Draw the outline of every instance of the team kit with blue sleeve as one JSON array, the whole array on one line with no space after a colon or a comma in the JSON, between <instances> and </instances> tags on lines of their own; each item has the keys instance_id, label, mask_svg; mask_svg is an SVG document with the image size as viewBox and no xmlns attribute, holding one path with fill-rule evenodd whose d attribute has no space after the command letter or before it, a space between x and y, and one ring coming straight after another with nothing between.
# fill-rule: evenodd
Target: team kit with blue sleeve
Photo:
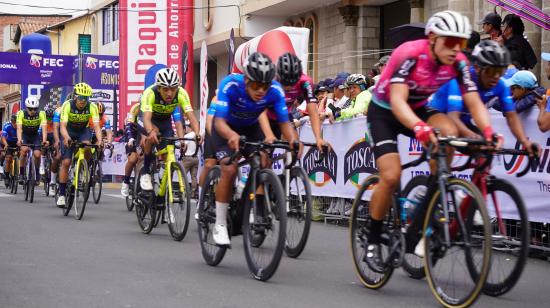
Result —
<instances>
[{"instance_id":1,"label":"team kit with blue sleeve","mask_svg":"<svg viewBox=\"0 0 550 308\"><path fill-rule=\"evenodd\" d=\"M457 80L451 80L439 89L431 98L429 103L429 107L436 109L441 112L447 113L452 112L461 112L461 120L470 128L475 127L470 114L463 102L461 92ZM487 89L483 88L477 75L471 66L471 72L472 80L476 83L480 97L487 108L495 107L504 114L511 111L515 111L515 107L512 98L510 90L506 85L505 81L502 77L494 88Z\"/></svg>"},{"instance_id":2,"label":"team kit with blue sleeve","mask_svg":"<svg viewBox=\"0 0 550 308\"><path fill-rule=\"evenodd\" d=\"M255 101L247 94L244 75L238 74L232 74L225 77L220 84L214 113L215 117L224 119L232 130L234 130L237 134L246 136L247 140L255 142L262 141L264 137L258 122L258 118L264 110L271 109L276 113L278 122L283 123L289 121L288 111L286 105L284 92L281 86L277 81L273 80L265 95L261 100ZM227 145L227 140L222 137L216 132L215 125L213 125L212 135L216 151L217 160L225 157L230 156L232 152Z\"/></svg>"}]
</instances>

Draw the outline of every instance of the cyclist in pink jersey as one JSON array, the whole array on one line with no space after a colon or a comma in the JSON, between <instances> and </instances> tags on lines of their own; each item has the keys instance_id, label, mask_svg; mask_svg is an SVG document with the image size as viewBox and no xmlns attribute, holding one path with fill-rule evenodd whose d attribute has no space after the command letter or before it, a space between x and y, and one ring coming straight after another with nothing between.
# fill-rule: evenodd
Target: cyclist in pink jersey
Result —
<instances>
[{"instance_id":1,"label":"cyclist in pink jersey","mask_svg":"<svg viewBox=\"0 0 550 308\"><path fill-rule=\"evenodd\" d=\"M306 109L308 113L313 133L315 137L318 150L322 152L322 146L327 144L321 136L321 123L318 111L318 102L313 92L313 83L310 77L303 73L300 59L294 54L288 52L279 57L277 65L277 78L283 87L285 94L285 100L290 116L295 103L300 103L305 100L306 102ZM276 115L273 110L268 110L267 113L274 136L279 139L281 134L277 120ZM291 123L294 119L290 118Z\"/></svg>"},{"instance_id":2,"label":"cyclist in pink jersey","mask_svg":"<svg viewBox=\"0 0 550 308\"><path fill-rule=\"evenodd\" d=\"M367 265L375 272L383 272L380 242L381 243L382 221L388 211L392 194L400 181L401 167L397 144L397 135L403 134L416 138L425 146L437 142L432 128L437 128L443 136L458 136L458 131L452 120L445 115L426 106L428 97L439 89L443 84L452 79L457 79L464 101L487 140L493 140L493 130L490 125L488 113L478 94L476 85L470 78L469 66L466 56L461 52L471 34L471 27L467 17L453 11L442 11L429 18L425 32L429 38L405 43L395 49L380 79L373 92L373 97L368 109L367 123L381 180L372 195L369 209L371 221L366 258ZM412 252L418 239L418 226L411 226L407 235L407 252ZM450 161L453 154L451 150L448 155Z\"/></svg>"}]
</instances>

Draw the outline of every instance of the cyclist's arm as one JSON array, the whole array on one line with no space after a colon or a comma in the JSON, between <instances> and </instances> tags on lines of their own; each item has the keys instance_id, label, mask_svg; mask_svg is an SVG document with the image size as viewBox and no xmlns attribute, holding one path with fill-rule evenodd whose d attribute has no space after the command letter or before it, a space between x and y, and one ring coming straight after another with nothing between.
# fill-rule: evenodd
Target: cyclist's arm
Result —
<instances>
[{"instance_id":1,"label":"cyclist's arm","mask_svg":"<svg viewBox=\"0 0 550 308\"><path fill-rule=\"evenodd\" d=\"M231 139L232 137L239 136L236 132L232 130L228 124L227 125L226 119L219 117L214 118L214 123L216 131L221 137L227 140Z\"/></svg>"},{"instance_id":2,"label":"cyclist's arm","mask_svg":"<svg viewBox=\"0 0 550 308\"><path fill-rule=\"evenodd\" d=\"M409 94L409 85L402 83L395 83L390 85L390 99L392 108L390 109L399 122L409 129L413 130L415 125L422 120L415 114L415 113L407 102Z\"/></svg>"},{"instance_id":3,"label":"cyclist's arm","mask_svg":"<svg viewBox=\"0 0 550 308\"><path fill-rule=\"evenodd\" d=\"M545 96L544 98L545 100L539 105L540 111L537 120L539 128L542 132L546 132L546 131L550 130L550 114L549 109L550 105L548 105L548 100Z\"/></svg>"},{"instance_id":4,"label":"cyclist's arm","mask_svg":"<svg viewBox=\"0 0 550 308\"><path fill-rule=\"evenodd\" d=\"M277 140L271 128L267 114L267 110L263 111L258 118L258 122L263 133L264 133L265 139Z\"/></svg>"},{"instance_id":5,"label":"cyclist's arm","mask_svg":"<svg viewBox=\"0 0 550 308\"><path fill-rule=\"evenodd\" d=\"M189 111L185 113L185 115L189 121L190 123L191 128L194 132L198 137L200 133L199 124L197 120L193 111Z\"/></svg>"},{"instance_id":6,"label":"cyclist's arm","mask_svg":"<svg viewBox=\"0 0 550 308\"><path fill-rule=\"evenodd\" d=\"M214 115L212 115L208 114L206 120L206 126L205 128L208 134L211 135L212 133L212 127L214 119Z\"/></svg>"},{"instance_id":7,"label":"cyclist's arm","mask_svg":"<svg viewBox=\"0 0 550 308\"><path fill-rule=\"evenodd\" d=\"M505 113L506 118L508 126L509 126L511 131L518 141L523 144L527 142L528 140L525 134L522 123L518 115L515 111L511 111Z\"/></svg>"},{"instance_id":8,"label":"cyclist's arm","mask_svg":"<svg viewBox=\"0 0 550 308\"><path fill-rule=\"evenodd\" d=\"M185 134L184 126L183 125L181 120L179 121L174 121L175 126L176 130L176 134L178 138L183 138Z\"/></svg>"},{"instance_id":9,"label":"cyclist's arm","mask_svg":"<svg viewBox=\"0 0 550 308\"><path fill-rule=\"evenodd\" d=\"M47 134L48 136L47 129L47 120L46 115L44 111L40 111L39 115L40 123L42 134L42 143L45 143L47 140Z\"/></svg>"},{"instance_id":10,"label":"cyclist's arm","mask_svg":"<svg viewBox=\"0 0 550 308\"><path fill-rule=\"evenodd\" d=\"M67 130L67 122L60 121L60 131L61 135L65 141L70 139L70 137Z\"/></svg>"},{"instance_id":11,"label":"cyclist's arm","mask_svg":"<svg viewBox=\"0 0 550 308\"><path fill-rule=\"evenodd\" d=\"M468 92L463 94L463 99L464 103L470 112L477 126L483 131L487 128L491 126L488 112L479 95L478 92Z\"/></svg>"},{"instance_id":12,"label":"cyclist's arm","mask_svg":"<svg viewBox=\"0 0 550 308\"><path fill-rule=\"evenodd\" d=\"M21 111L19 111L17 115L16 126L16 130L17 138L19 142L22 142L22 130L23 116L23 112Z\"/></svg>"},{"instance_id":13,"label":"cyclist's arm","mask_svg":"<svg viewBox=\"0 0 550 308\"><path fill-rule=\"evenodd\" d=\"M350 118L354 117L359 114L362 114L366 109L367 111L368 104L370 103L372 96L369 91L362 91L357 97L353 106L349 108L343 109L342 109L340 113L341 115L338 119L338 120Z\"/></svg>"},{"instance_id":14,"label":"cyclist's arm","mask_svg":"<svg viewBox=\"0 0 550 308\"><path fill-rule=\"evenodd\" d=\"M111 124L109 119L107 118L104 124L104 128L106 132L107 143L112 143L113 138L111 137L113 136ZM105 115L104 116L105 118Z\"/></svg>"},{"instance_id":15,"label":"cyclist's arm","mask_svg":"<svg viewBox=\"0 0 550 308\"><path fill-rule=\"evenodd\" d=\"M97 139L98 144L102 144L102 134L100 124L100 119L98 110L96 105L95 104L90 106L90 116L92 119L94 126L94 128Z\"/></svg>"},{"instance_id":16,"label":"cyclist's arm","mask_svg":"<svg viewBox=\"0 0 550 308\"><path fill-rule=\"evenodd\" d=\"M187 92L182 88L181 88L178 94L178 100L180 103L181 110L185 115L188 120L189 120L191 128L195 133L198 136L200 136L200 131L199 124L196 118L193 110L191 106L190 100Z\"/></svg>"},{"instance_id":17,"label":"cyclist's arm","mask_svg":"<svg viewBox=\"0 0 550 308\"><path fill-rule=\"evenodd\" d=\"M457 111L449 111L448 114L449 118L454 122L457 127L459 131L460 136L468 138L477 138L480 136L474 132L467 127L463 122L461 118L461 112Z\"/></svg>"},{"instance_id":18,"label":"cyclist's arm","mask_svg":"<svg viewBox=\"0 0 550 308\"><path fill-rule=\"evenodd\" d=\"M149 98L152 94L154 96L153 92L147 89L141 97L140 107L143 115L143 126L145 130L146 135L148 136L151 132L153 129L153 125L151 120L152 118L152 103Z\"/></svg>"},{"instance_id":19,"label":"cyclist's arm","mask_svg":"<svg viewBox=\"0 0 550 308\"><path fill-rule=\"evenodd\" d=\"M6 135L7 135L6 131L2 131L1 140L5 148L9 147L8 146Z\"/></svg>"}]
</instances>

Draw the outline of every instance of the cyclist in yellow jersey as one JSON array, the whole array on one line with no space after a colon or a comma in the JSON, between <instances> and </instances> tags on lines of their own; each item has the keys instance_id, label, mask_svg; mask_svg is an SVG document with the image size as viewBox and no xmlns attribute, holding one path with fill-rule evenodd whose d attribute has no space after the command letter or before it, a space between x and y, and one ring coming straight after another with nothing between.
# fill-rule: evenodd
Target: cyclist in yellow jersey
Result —
<instances>
[{"instance_id":1,"label":"cyclist in yellow jersey","mask_svg":"<svg viewBox=\"0 0 550 308\"><path fill-rule=\"evenodd\" d=\"M145 137L143 146L144 154L144 167L145 174L141 176L140 185L142 190L153 190L151 178L148 172L153 158L152 151L153 145L160 143L157 136L158 132L164 137L171 137L175 134L172 129L172 121L170 121L173 112L179 106L184 114L189 119L191 128L195 133L198 139L200 139L199 128L198 122L193 112L188 94L183 88L179 86L180 80L178 73L174 70L170 68L165 68L158 71L155 78L155 84L145 90L142 94L140 104L143 115L143 123L145 131ZM183 124L179 121L174 121L178 137L184 137ZM165 144L160 144L159 149L165 147ZM179 147L178 142L175 147Z\"/></svg>"},{"instance_id":2,"label":"cyclist in yellow jersey","mask_svg":"<svg viewBox=\"0 0 550 308\"><path fill-rule=\"evenodd\" d=\"M59 177L59 196L57 202L58 207L65 207L65 193L68 177L68 170L70 166L73 150L70 145L74 141L90 144L91 135L88 126L90 117L92 119L94 130L97 136L101 136L101 130L99 124L99 114L96 105L90 103L89 99L92 94L92 89L87 83L79 83L74 86L74 99L69 100L64 103L61 108L60 121L61 149L62 161ZM96 144L101 147L102 145L102 138L98 138ZM90 151L86 151L86 156L88 160L90 156Z\"/></svg>"},{"instance_id":3,"label":"cyclist in yellow jersey","mask_svg":"<svg viewBox=\"0 0 550 308\"><path fill-rule=\"evenodd\" d=\"M25 110L20 110L17 114L17 118L16 122L17 128L17 145L21 148L20 159L21 161L20 174L26 177L24 170L26 166L26 159L29 148L21 144L32 144L36 146L40 146L42 140L43 145L48 145L46 127L46 116L44 111L39 111L39 98L30 96L25 101ZM38 175L39 171L41 152L40 147L35 147L33 154L35 160L36 174ZM39 130L42 126L42 138L40 138ZM39 178L37 175L35 178Z\"/></svg>"},{"instance_id":4,"label":"cyclist in yellow jersey","mask_svg":"<svg viewBox=\"0 0 550 308\"><path fill-rule=\"evenodd\" d=\"M135 103L131 108L127 116L125 128L125 135L127 142L125 147L127 158L127 162L125 166L125 173L121 187L121 195L125 197L129 196L129 190L130 178L131 174L135 167L137 163L139 158L136 149L141 143L143 131L143 127L138 123L138 117L140 113L140 103Z\"/></svg>"}]
</instances>

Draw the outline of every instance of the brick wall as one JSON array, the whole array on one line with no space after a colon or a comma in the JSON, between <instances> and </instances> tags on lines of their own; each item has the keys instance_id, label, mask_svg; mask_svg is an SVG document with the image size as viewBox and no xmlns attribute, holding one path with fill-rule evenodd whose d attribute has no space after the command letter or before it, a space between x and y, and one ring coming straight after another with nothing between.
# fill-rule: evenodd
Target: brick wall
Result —
<instances>
[{"instance_id":1,"label":"brick wall","mask_svg":"<svg viewBox=\"0 0 550 308\"><path fill-rule=\"evenodd\" d=\"M315 11L318 21L319 26L318 33L318 55L316 55L318 74L318 79L320 80L334 76L339 72L343 71L344 60L342 59L343 55L347 57L344 40L343 41L345 27L343 20L338 10L339 4L335 4L328 7L319 9Z\"/></svg>"},{"instance_id":2,"label":"brick wall","mask_svg":"<svg viewBox=\"0 0 550 308\"><path fill-rule=\"evenodd\" d=\"M363 6L361 12L361 16L359 20L359 24L358 35L360 39L359 48L364 51L360 53L363 54L359 63L360 66L357 71L363 74L367 74L368 70L370 70L382 55L377 53L373 53L372 51L380 48L380 7L373 7Z\"/></svg>"}]
</instances>

